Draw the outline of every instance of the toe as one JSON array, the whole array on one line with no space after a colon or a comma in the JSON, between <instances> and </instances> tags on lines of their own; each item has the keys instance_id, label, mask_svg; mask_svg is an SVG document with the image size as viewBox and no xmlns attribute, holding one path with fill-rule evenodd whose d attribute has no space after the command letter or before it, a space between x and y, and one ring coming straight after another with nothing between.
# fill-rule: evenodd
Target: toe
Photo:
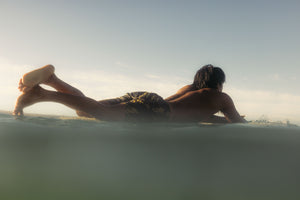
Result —
<instances>
[{"instance_id":1,"label":"toe","mask_svg":"<svg viewBox=\"0 0 300 200\"><path fill-rule=\"evenodd\" d=\"M24 93L25 93L32 89L32 87L29 87L23 84L22 80L21 78L18 86L19 91L23 92Z\"/></svg>"},{"instance_id":2,"label":"toe","mask_svg":"<svg viewBox=\"0 0 300 200\"><path fill-rule=\"evenodd\" d=\"M16 116L23 116L24 115L23 110L23 109L16 108L13 112L13 115Z\"/></svg>"},{"instance_id":3,"label":"toe","mask_svg":"<svg viewBox=\"0 0 300 200\"><path fill-rule=\"evenodd\" d=\"M32 88L33 87L28 87L24 86L21 91L24 93L25 93L31 90Z\"/></svg>"},{"instance_id":4,"label":"toe","mask_svg":"<svg viewBox=\"0 0 300 200\"><path fill-rule=\"evenodd\" d=\"M21 78L18 85L18 89L22 92L24 87L25 87L25 86L22 81L22 80Z\"/></svg>"}]
</instances>

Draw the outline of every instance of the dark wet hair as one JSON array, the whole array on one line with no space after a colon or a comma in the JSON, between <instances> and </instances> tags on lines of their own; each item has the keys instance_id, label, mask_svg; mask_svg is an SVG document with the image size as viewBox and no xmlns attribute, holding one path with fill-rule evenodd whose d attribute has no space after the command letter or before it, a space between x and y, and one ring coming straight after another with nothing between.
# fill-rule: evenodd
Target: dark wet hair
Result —
<instances>
[{"instance_id":1,"label":"dark wet hair","mask_svg":"<svg viewBox=\"0 0 300 200\"><path fill-rule=\"evenodd\" d=\"M197 90L204 88L212 88L216 89L218 88L218 84L222 85L225 81L225 74L222 69L218 67L214 67L214 66L210 64L204 66L198 70L194 77L194 81L192 85L193 85L194 89Z\"/></svg>"}]
</instances>

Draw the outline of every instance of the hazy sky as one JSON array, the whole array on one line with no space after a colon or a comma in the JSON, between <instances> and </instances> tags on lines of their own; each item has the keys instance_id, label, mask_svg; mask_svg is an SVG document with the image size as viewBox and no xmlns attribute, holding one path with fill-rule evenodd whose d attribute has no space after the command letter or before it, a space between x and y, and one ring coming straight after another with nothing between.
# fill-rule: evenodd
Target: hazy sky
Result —
<instances>
[{"instance_id":1,"label":"hazy sky","mask_svg":"<svg viewBox=\"0 0 300 200\"><path fill-rule=\"evenodd\" d=\"M125 92L140 90L156 92L164 97L170 95L182 86L191 82L195 73L201 66L210 63L223 68L227 76L224 92L232 96L239 111L249 117L256 118L265 115L272 119L300 121L300 92L299 88L300 56L300 1L232 1L224 1L154 0L86 1L42 1L6 1L0 0L0 50L1 110L12 110L15 99L19 94L16 85L21 75L27 71L49 63L55 65L58 76L82 90L88 96L98 99L120 96ZM72 114L72 111L56 104L41 103L25 110L29 112L56 114Z\"/></svg>"}]
</instances>

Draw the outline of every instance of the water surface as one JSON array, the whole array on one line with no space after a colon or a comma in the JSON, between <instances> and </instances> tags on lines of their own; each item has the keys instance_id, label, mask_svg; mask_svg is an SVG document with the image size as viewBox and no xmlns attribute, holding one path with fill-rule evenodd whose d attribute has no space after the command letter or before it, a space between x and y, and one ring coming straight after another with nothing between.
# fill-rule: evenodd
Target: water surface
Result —
<instances>
[{"instance_id":1,"label":"water surface","mask_svg":"<svg viewBox=\"0 0 300 200\"><path fill-rule=\"evenodd\" d=\"M8 114L2 113L0 117L0 181L0 199L44 199L131 199L147 200L160 199L166 200L193 199L244 199L266 200L299 199L300 177L300 163L299 159L300 149L300 127L282 123L255 122L248 124L215 125L192 123L156 123L140 124L105 122L76 118L68 118L45 116L29 116L17 119Z\"/></svg>"}]
</instances>

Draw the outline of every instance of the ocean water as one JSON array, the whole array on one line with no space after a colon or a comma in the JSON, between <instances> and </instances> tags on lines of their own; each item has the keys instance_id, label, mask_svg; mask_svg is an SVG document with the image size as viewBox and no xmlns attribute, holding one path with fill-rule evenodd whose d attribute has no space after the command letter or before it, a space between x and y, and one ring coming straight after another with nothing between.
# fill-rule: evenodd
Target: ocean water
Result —
<instances>
[{"instance_id":1,"label":"ocean water","mask_svg":"<svg viewBox=\"0 0 300 200\"><path fill-rule=\"evenodd\" d=\"M77 118L45 116L28 116L17 119L6 113L0 113L0 199L44 200L73 199L84 199L161 200L183 200L198 199L213 200L218 199L227 200L265 200L300 199L300 127L287 123L273 123L265 121L257 121L247 124L218 125L191 123L152 123L142 124L107 122Z\"/></svg>"}]
</instances>

